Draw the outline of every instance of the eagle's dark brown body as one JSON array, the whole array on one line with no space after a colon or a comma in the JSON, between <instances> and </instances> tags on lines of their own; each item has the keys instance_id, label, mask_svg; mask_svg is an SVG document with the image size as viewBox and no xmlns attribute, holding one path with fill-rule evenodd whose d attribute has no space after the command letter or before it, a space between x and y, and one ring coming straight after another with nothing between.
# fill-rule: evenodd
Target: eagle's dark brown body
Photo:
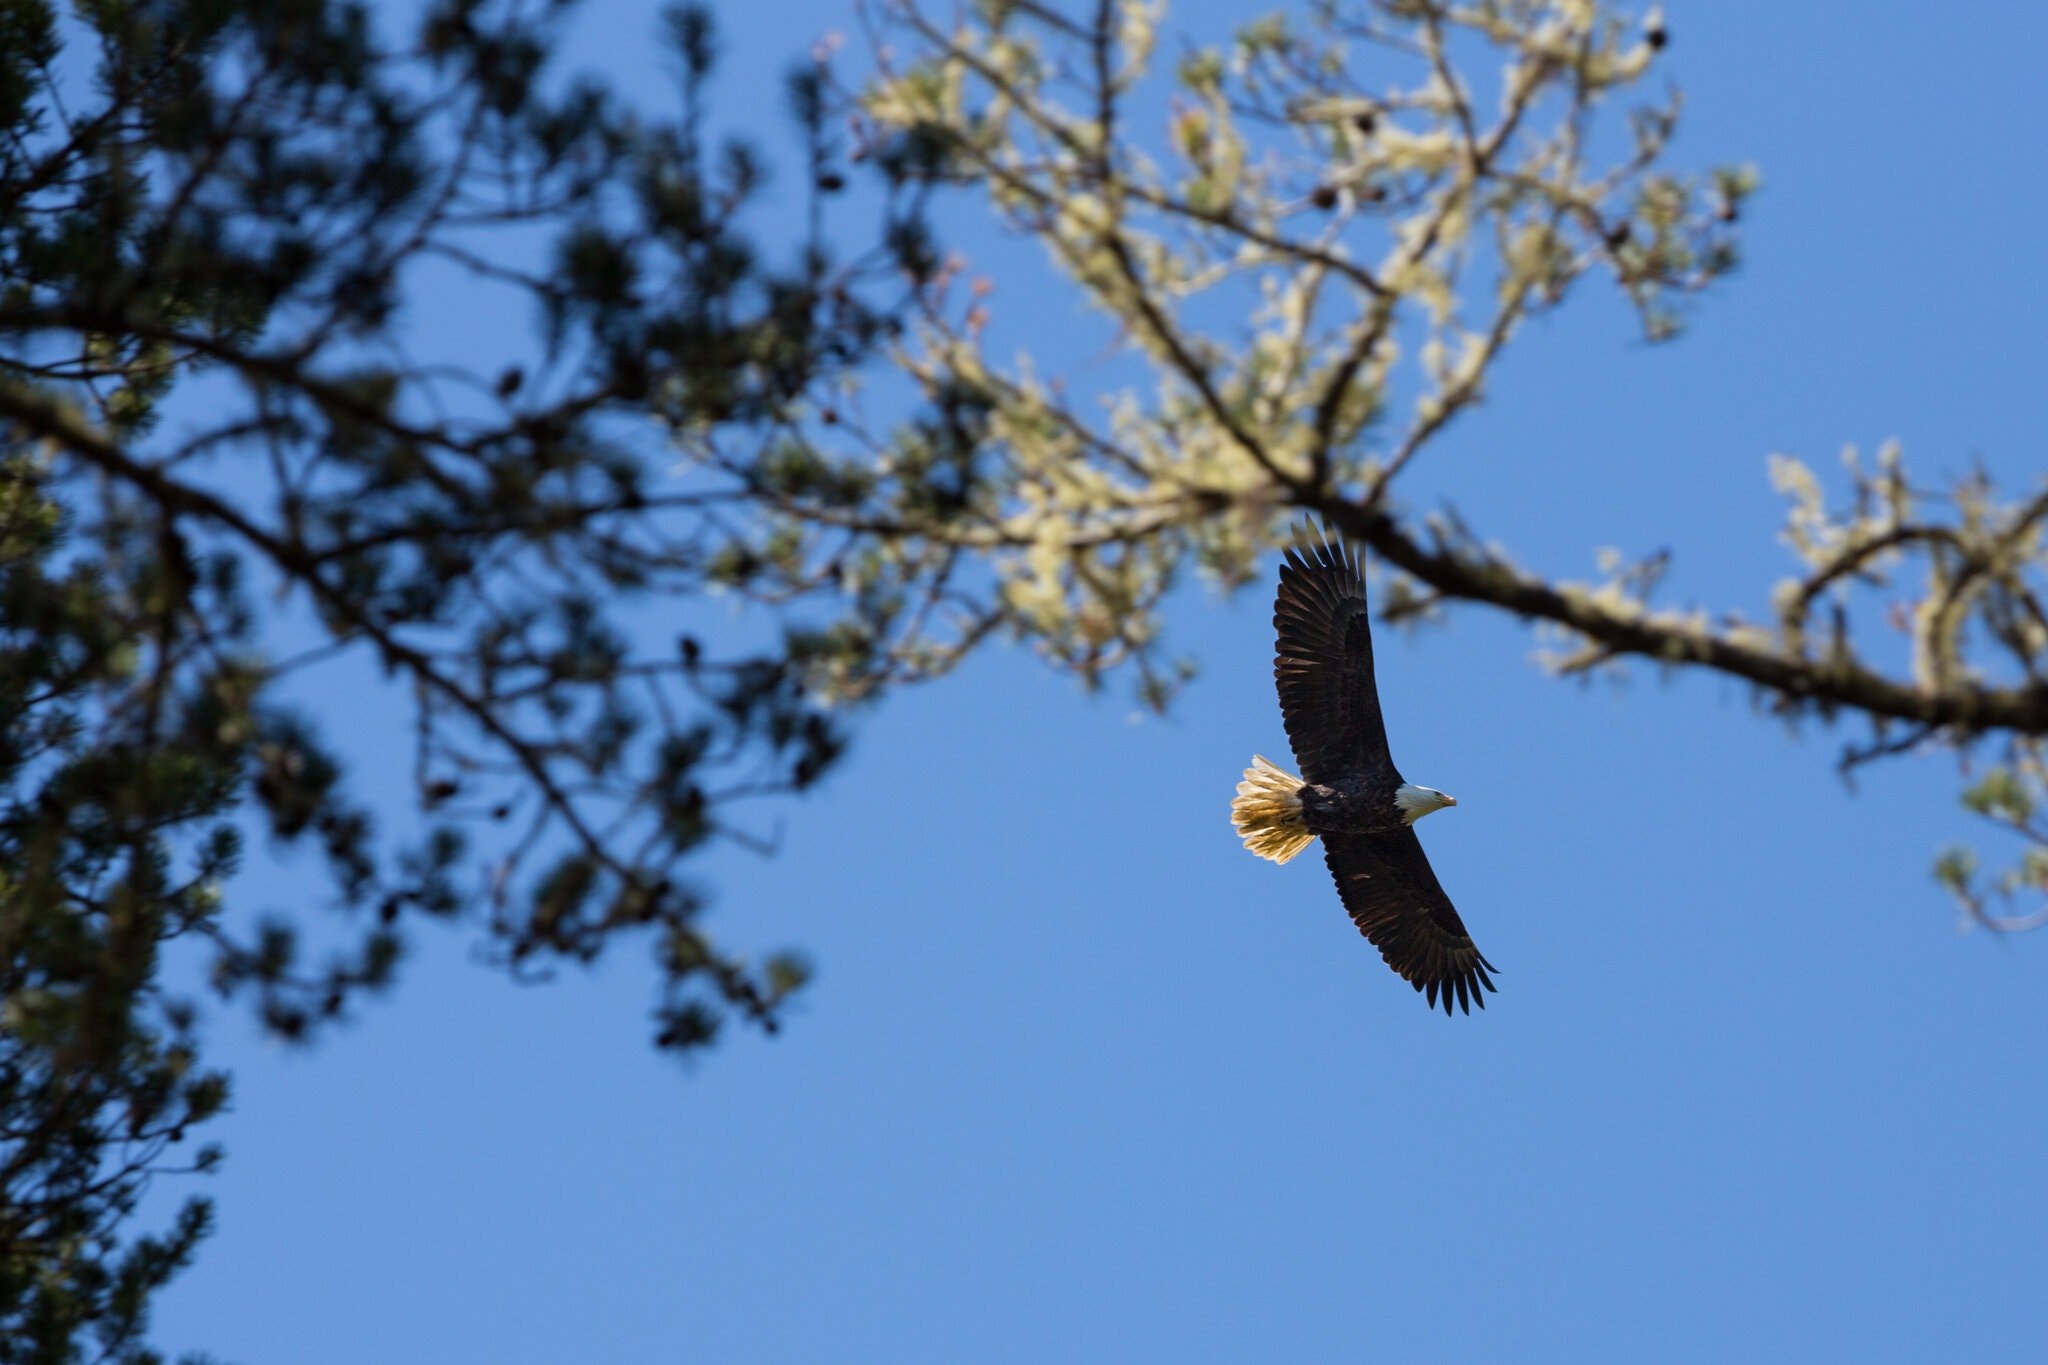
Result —
<instances>
[{"instance_id":1,"label":"eagle's dark brown body","mask_svg":"<svg viewBox=\"0 0 2048 1365\"><path fill-rule=\"evenodd\" d=\"M1392 788L1372 779L1339 778L1327 783L1304 783L1298 793L1303 823L1314 835L1392 833L1410 822L1397 803L1393 792L1401 785L1397 779Z\"/></svg>"}]
</instances>

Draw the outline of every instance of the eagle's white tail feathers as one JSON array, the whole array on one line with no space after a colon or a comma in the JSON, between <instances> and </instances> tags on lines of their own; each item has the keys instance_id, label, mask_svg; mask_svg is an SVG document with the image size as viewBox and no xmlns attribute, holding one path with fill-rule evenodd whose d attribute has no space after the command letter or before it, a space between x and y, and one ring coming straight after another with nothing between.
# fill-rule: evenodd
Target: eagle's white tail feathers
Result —
<instances>
[{"instance_id":1,"label":"eagle's white tail feathers","mask_svg":"<svg viewBox=\"0 0 2048 1365\"><path fill-rule=\"evenodd\" d=\"M1298 793L1302 782L1257 754L1251 767L1246 769L1232 805L1232 822L1248 851L1282 865L1300 853L1315 837L1304 825Z\"/></svg>"}]
</instances>

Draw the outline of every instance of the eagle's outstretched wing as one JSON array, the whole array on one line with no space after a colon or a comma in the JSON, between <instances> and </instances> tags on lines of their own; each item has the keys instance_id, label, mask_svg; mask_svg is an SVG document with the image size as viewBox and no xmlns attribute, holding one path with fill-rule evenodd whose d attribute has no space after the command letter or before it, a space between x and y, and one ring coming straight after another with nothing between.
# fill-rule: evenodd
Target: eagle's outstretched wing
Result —
<instances>
[{"instance_id":1,"label":"eagle's outstretched wing","mask_svg":"<svg viewBox=\"0 0 2048 1365\"><path fill-rule=\"evenodd\" d=\"M1325 856L1343 903L1361 932L1378 948L1389 967L1424 993L1432 1008L1440 996L1447 1015L1454 999L1468 1013L1473 1002L1484 1008L1483 991L1495 989L1489 973L1497 970L1482 956L1434 875L1412 826L1383 834L1324 834Z\"/></svg>"},{"instance_id":2,"label":"eagle's outstretched wing","mask_svg":"<svg viewBox=\"0 0 2048 1365\"><path fill-rule=\"evenodd\" d=\"M1277 634L1275 674L1285 727L1305 782L1326 783L1344 776L1376 776L1392 781L1393 773L1376 686L1365 587L1358 563L1349 548L1329 538L1319 538L1303 548L1286 551L1273 618Z\"/></svg>"}]
</instances>

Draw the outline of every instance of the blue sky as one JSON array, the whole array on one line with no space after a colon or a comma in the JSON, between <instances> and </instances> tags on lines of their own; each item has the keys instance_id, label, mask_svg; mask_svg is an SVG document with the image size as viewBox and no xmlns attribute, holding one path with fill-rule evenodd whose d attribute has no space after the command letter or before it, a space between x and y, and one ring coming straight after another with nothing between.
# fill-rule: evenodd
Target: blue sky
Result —
<instances>
[{"instance_id":1,"label":"blue sky","mask_svg":"<svg viewBox=\"0 0 2048 1365\"><path fill-rule=\"evenodd\" d=\"M1741 689L1705 676L1577 686L1539 676L1522 627L1472 611L1416 638L1382 633L1380 681L1396 755L1410 777L1461 797L1421 830L1439 874L1502 976L1485 1014L1446 1021L1390 976L1344 917L1315 858L1278 870L1243 853L1227 827L1229 792L1251 752L1285 752L1270 680L1270 597L1264 587L1227 603L1187 593L1171 626L1205 671L1171 719L1134 722L1122 698L1089 699L1012 648L880 710L823 794L789 810L782 855L714 854L715 930L735 945L807 947L821 976L781 1039L738 1036L686 1071L646 1047L650 973L635 951L545 988L519 988L472 960L460 935L424 936L397 995L310 1053L274 1047L230 1017L215 1033L237 1080L217 1234L159 1307L157 1339L237 1361L976 1361L2038 1359L2048 1327L2039 1281L2048 940L1963 933L1927 871L1936 848L1969 830L1940 757L1873 769L1853 795L1832 775L1838 741L1757 715ZM1673 347L1645 348L1612 301L1590 298L1524 334L1478 413L1417 470L1416 497L1446 499L1545 571L1589 573L1594 546L1674 550L1673 597L1758 612L1787 563L1764 458L1782 449L1829 468L1840 445L1899 438L1923 477L1985 464L2012 480L2038 479L2048 428L2032 374L2048 286L2039 253L2048 9L1988 3L1954 16L1839 2L1671 4L1671 69L1689 95L1678 163L1754 159L1767 179L1747 223L1747 263ZM842 0L720 5L731 48L720 105L746 126L778 118L774 74L811 36L847 22ZM652 5L605 4L588 15L573 60L652 82ZM1000 288L1049 347L1076 316L1069 297L1013 275ZM1179 4L1175 19L1208 34L1237 6ZM957 245L1031 266L970 221Z\"/></svg>"}]
</instances>

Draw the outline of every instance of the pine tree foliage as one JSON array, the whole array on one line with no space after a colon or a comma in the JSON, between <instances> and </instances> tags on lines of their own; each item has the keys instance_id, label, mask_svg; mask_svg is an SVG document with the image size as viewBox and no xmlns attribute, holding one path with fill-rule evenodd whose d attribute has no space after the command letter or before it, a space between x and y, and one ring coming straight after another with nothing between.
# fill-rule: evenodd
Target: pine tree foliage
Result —
<instances>
[{"instance_id":1,"label":"pine tree foliage","mask_svg":"<svg viewBox=\"0 0 2048 1365\"><path fill-rule=\"evenodd\" d=\"M902 291L931 261L911 176L864 173L865 223L840 231L827 203L848 187L819 56L798 61L788 83L803 222L760 247L748 218L770 175L762 153L709 131L716 34L707 10L678 7L665 20L680 114L657 120L552 64L570 5L441 0L403 30L363 6L323 0L100 0L63 12L44 0L0 1L0 785L0 1358L144 1360L148 1296L189 1259L211 1216L198 1199L158 1231L128 1222L153 1177L217 1161L195 1132L226 1103L227 1080L200 1060L199 1009L209 994L247 1002L280 1038L307 1039L392 979L416 921L466 923L515 974L591 959L622 934L651 941L661 983L653 1030L661 1047L688 1051L735 1017L771 1031L808 970L796 954L740 955L710 938L688 858L722 837L757 843L748 802L813 786L844 750L846 703L872 691L862 631L882 631L902 604L858 593L834 632L816 632L767 581L784 550L754 535L748 482L788 476L791 432L877 355ZM447 355L420 351L422 283L535 325L517 346L480 329ZM366 727L407 740L411 810L359 801L347 738ZM327 870L275 911L233 899L245 845L295 850ZM352 713L310 712L293 687L311 670L352 667L364 700ZM713 595L758 604L757 625L704 639L675 625ZM679 469L675 444L716 440L738 487ZM182 996L164 965L173 951L211 966Z\"/></svg>"}]
</instances>

